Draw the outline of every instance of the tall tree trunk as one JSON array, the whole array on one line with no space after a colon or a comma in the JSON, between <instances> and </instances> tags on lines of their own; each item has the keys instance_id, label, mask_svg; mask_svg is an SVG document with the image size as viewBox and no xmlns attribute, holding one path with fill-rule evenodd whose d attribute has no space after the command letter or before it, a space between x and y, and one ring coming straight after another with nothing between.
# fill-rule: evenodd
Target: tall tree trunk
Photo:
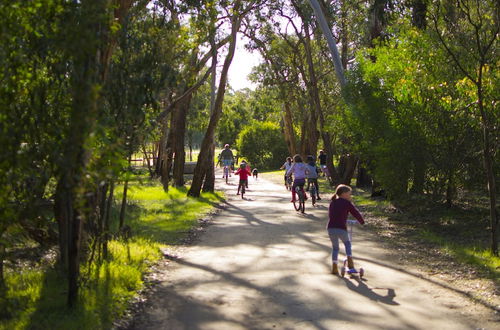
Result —
<instances>
[{"instance_id":1,"label":"tall tree trunk","mask_svg":"<svg viewBox=\"0 0 500 330\"><path fill-rule=\"evenodd\" d=\"M143 152L144 158L146 161L147 166L150 177L151 178L155 177L154 176L154 173L151 164L151 159L149 156L148 150L147 150L145 145L143 143L141 146Z\"/></svg>"},{"instance_id":2,"label":"tall tree trunk","mask_svg":"<svg viewBox=\"0 0 500 330\"><path fill-rule=\"evenodd\" d=\"M189 154L189 161L192 162L193 160L193 154L192 156L193 149L192 140L192 136L191 132L188 136L188 140Z\"/></svg>"},{"instance_id":3,"label":"tall tree trunk","mask_svg":"<svg viewBox=\"0 0 500 330\"><path fill-rule=\"evenodd\" d=\"M163 162L165 158L165 154L169 129L168 120L164 119L162 123L160 140L158 144L157 160L156 165L156 176L161 177L164 164Z\"/></svg>"},{"instance_id":4,"label":"tall tree trunk","mask_svg":"<svg viewBox=\"0 0 500 330\"><path fill-rule=\"evenodd\" d=\"M212 162L212 165L207 167L207 170L205 174L205 179L202 190L204 192L214 192L215 188L215 169ZM208 157L211 159L214 159L215 153L215 147L213 144L210 149L210 153Z\"/></svg>"},{"instance_id":5,"label":"tall tree trunk","mask_svg":"<svg viewBox=\"0 0 500 330\"><path fill-rule=\"evenodd\" d=\"M424 190L425 178L427 167L424 161L418 162L418 159L415 163L414 161L413 169L414 167L413 173L412 188L411 186L410 192L413 194L419 194L417 195L423 194Z\"/></svg>"},{"instance_id":6,"label":"tall tree trunk","mask_svg":"<svg viewBox=\"0 0 500 330\"><path fill-rule=\"evenodd\" d=\"M163 156L163 165L161 173L161 180L164 190L168 192L168 188L170 181L174 160L174 148L176 136L175 135L175 130L177 125L176 121L178 116L178 112L181 111L181 103L178 103L173 109L170 115L170 124Z\"/></svg>"},{"instance_id":7,"label":"tall tree trunk","mask_svg":"<svg viewBox=\"0 0 500 330\"><path fill-rule=\"evenodd\" d=\"M128 185L129 181L128 176L125 180L123 190L122 201L120 210L119 221L119 227L120 231L123 228L125 219L127 201ZM131 161L131 155L129 155L128 162L128 167L127 171L130 171Z\"/></svg>"},{"instance_id":8,"label":"tall tree trunk","mask_svg":"<svg viewBox=\"0 0 500 330\"><path fill-rule=\"evenodd\" d=\"M111 211L114 195L114 182L113 179L110 183L108 199L107 198L106 212L104 218L104 232L102 246L103 257L104 259L108 259L108 243L110 236L110 217Z\"/></svg>"},{"instance_id":9,"label":"tall tree trunk","mask_svg":"<svg viewBox=\"0 0 500 330\"><path fill-rule=\"evenodd\" d=\"M358 163L358 157L357 157L353 155L346 155L344 159L345 161L344 166L344 172L342 175L341 183L343 184L350 185L355 172L356 167Z\"/></svg>"},{"instance_id":10,"label":"tall tree trunk","mask_svg":"<svg viewBox=\"0 0 500 330\"><path fill-rule=\"evenodd\" d=\"M179 187L184 185L185 152L186 120L190 105L192 96L188 96L180 105L179 110L176 115L175 125L172 129L174 132L174 140L173 147L175 155L175 159L174 163L173 172L174 185Z\"/></svg>"},{"instance_id":11,"label":"tall tree trunk","mask_svg":"<svg viewBox=\"0 0 500 330\"><path fill-rule=\"evenodd\" d=\"M199 158L195 169L192 184L188 194L189 196L199 197L203 183L203 179L206 178L206 173L209 171L208 166L214 167L213 163L214 159L210 158L212 147L214 143L215 130L222 113L222 108L226 87L228 71L231 63L233 59L236 45L236 38L241 22L241 17L237 16L241 1L237 0L235 4L234 17L230 20L232 21L231 40L230 40L228 53L225 59L221 74L217 95L214 106L214 111L211 116L200 150Z\"/></svg>"},{"instance_id":12,"label":"tall tree trunk","mask_svg":"<svg viewBox=\"0 0 500 330\"><path fill-rule=\"evenodd\" d=\"M293 126L293 119L290 107L290 103L285 101L283 105L283 110L284 130L285 140L287 144L289 152L291 156L295 155L297 152L297 147L295 138L295 134Z\"/></svg>"},{"instance_id":13,"label":"tall tree trunk","mask_svg":"<svg viewBox=\"0 0 500 330\"><path fill-rule=\"evenodd\" d=\"M372 179L370 175L368 173L367 166L365 162L360 160L358 163L358 171L356 183L356 186L361 188L364 187L370 187L372 184Z\"/></svg>"},{"instance_id":14,"label":"tall tree trunk","mask_svg":"<svg viewBox=\"0 0 500 330\"><path fill-rule=\"evenodd\" d=\"M490 126L488 117L484 108L484 100L482 84L483 65L481 64L479 68L478 80L477 83L478 105L481 117L483 141L483 158L484 168L486 173L488 190L490 204L491 252L497 257L499 253L498 248L498 219L496 205L496 182L492 158L492 152L490 143Z\"/></svg>"},{"instance_id":15,"label":"tall tree trunk","mask_svg":"<svg viewBox=\"0 0 500 330\"><path fill-rule=\"evenodd\" d=\"M72 61L71 84L72 103L68 129L64 142L64 158L58 165L58 179L55 206L55 213L61 232L66 238L60 239L60 243L66 243L66 247L61 249L61 260L65 259L68 266L68 289L67 300L68 306L73 307L76 303L78 295L78 285L82 228L84 220L84 188L85 178L84 173L90 158L90 153L86 146L87 139L91 135L98 113L99 88L95 88L105 83L107 71L112 54L117 42L117 34L110 33L109 23L114 21L123 22L132 4L132 0L118 0L116 4L115 10L111 11L110 3L106 1L80 1L80 6L74 8L71 24L79 24L79 33L76 40L71 41L73 45ZM77 47L84 39L87 47Z\"/></svg>"},{"instance_id":16,"label":"tall tree trunk","mask_svg":"<svg viewBox=\"0 0 500 330\"><path fill-rule=\"evenodd\" d=\"M333 163L333 148L330 134L327 130L319 93L317 77L313 61L309 27L306 23L304 27L305 32L304 45L305 45L306 59L308 65L309 75L309 82L307 85L313 105L313 110L319 118L321 135L323 141L323 145L327 156L327 167L332 179L334 183L339 181L339 177ZM316 150L313 155L317 155Z\"/></svg>"}]
</instances>

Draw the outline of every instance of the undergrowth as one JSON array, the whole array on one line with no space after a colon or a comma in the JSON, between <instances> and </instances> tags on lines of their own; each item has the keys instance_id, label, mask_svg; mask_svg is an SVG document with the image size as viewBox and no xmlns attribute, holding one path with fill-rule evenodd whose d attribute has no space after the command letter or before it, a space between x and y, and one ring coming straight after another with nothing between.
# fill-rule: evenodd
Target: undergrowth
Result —
<instances>
[{"instance_id":1,"label":"undergrowth","mask_svg":"<svg viewBox=\"0 0 500 330\"><path fill-rule=\"evenodd\" d=\"M161 257L160 248L164 246L178 244L188 233L191 228L197 224L197 220L212 209L222 198L220 194L204 194L199 198L187 197L185 188L172 188L166 194L158 183L146 180L142 177L134 177L129 186L126 224L131 227L132 237L127 240L115 238L109 242L110 258L106 261L94 261L90 264L82 264L81 273L83 278L78 305L71 310L66 307L66 278L57 269L55 265L48 267L33 267L26 269L6 270L6 280L7 288L0 302L0 329L110 329L113 321L121 316L126 309L131 298L144 286L143 276L148 270L149 266ZM117 193L112 214L113 222L113 231L117 231L119 206L117 201L121 201L121 194ZM116 192L122 191L122 187L118 186Z\"/></svg>"}]
</instances>

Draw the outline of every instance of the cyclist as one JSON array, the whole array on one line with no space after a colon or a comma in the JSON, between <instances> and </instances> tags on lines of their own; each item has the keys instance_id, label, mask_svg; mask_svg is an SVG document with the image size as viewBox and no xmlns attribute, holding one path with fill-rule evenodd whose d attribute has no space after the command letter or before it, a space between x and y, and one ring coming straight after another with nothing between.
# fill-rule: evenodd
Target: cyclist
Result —
<instances>
[{"instance_id":1,"label":"cyclist","mask_svg":"<svg viewBox=\"0 0 500 330\"><path fill-rule=\"evenodd\" d=\"M307 156L307 163L306 165L308 170L307 179L307 187L306 191L310 191L309 190L312 183L315 187L316 189L317 200L321 200L320 196L319 196L318 175L318 168L315 163L314 158L312 155L308 155L310 156Z\"/></svg>"},{"instance_id":2,"label":"cyclist","mask_svg":"<svg viewBox=\"0 0 500 330\"><path fill-rule=\"evenodd\" d=\"M234 156L230 148L229 144L225 144L224 148L219 155L219 160L218 162L224 167L228 167L228 170L233 162L234 164ZM223 173L223 179L225 174L226 173Z\"/></svg>"},{"instance_id":3,"label":"cyclist","mask_svg":"<svg viewBox=\"0 0 500 330\"><path fill-rule=\"evenodd\" d=\"M246 162L242 161L241 165L240 163L240 167L235 173L235 175L239 175L240 178L238 188L237 195L240 195L240 189L244 188L244 186L248 187L248 178L251 174L250 169L247 165Z\"/></svg>"},{"instance_id":4,"label":"cyclist","mask_svg":"<svg viewBox=\"0 0 500 330\"><path fill-rule=\"evenodd\" d=\"M294 179L292 189L292 198L291 202L294 202L296 198L296 190L295 192L296 187L300 187L303 189L305 182L306 177L308 174L308 170L306 165L304 164L301 156L297 154L293 158L293 163L289 170L287 171L286 175L294 175ZM307 196L304 192L305 199L307 200Z\"/></svg>"},{"instance_id":5,"label":"cyclist","mask_svg":"<svg viewBox=\"0 0 500 330\"><path fill-rule=\"evenodd\" d=\"M287 157L285 163L280 167L280 171L281 169L285 169L285 173L284 178L285 187L287 187L287 180L288 176L287 173L290 168L291 168L292 164L292 159L291 157Z\"/></svg>"}]
</instances>

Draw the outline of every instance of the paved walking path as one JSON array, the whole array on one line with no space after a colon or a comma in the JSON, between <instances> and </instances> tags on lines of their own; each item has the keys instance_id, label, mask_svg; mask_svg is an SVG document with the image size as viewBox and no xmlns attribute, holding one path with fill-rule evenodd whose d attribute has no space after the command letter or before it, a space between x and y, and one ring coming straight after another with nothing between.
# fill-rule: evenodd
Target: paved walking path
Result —
<instances>
[{"instance_id":1,"label":"paved walking path","mask_svg":"<svg viewBox=\"0 0 500 330\"><path fill-rule=\"evenodd\" d=\"M295 213L284 188L268 181L250 179L250 188L244 201L231 196L227 209L216 216L197 244L183 249L180 258L172 261L165 271L164 278L145 312L134 324L134 329L405 329L499 329L482 306L478 306L459 294L413 275L391 261L389 251L382 247L375 235L363 229L354 232L353 251L357 265L366 268L366 281L336 277L330 274L330 243L325 230L328 201L322 200L314 210L308 202L305 215ZM226 194L235 195L237 179L233 177L228 187L218 178L219 187L230 190Z\"/></svg>"}]
</instances>

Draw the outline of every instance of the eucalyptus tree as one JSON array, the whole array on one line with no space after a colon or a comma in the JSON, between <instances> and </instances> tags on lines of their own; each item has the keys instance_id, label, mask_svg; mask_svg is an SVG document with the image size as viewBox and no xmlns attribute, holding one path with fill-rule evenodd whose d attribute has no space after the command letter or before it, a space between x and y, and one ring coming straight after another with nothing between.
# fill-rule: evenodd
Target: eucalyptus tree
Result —
<instances>
[{"instance_id":1,"label":"eucalyptus tree","mask_svg":"<svg viewBox=\"0 0 500 330\"><path fill-rule=\"evenodd\" d=\"M441 47L446 51L454 65L463 74L463 80L458 83L457 87L464 98L471 102L471 121L479 117L482 133L482 148L484 168L489 196L490 206L491 250L493 254L498 255L498 220L496 182L494 164L495 154L498 149L498 127L499 117L497 109L498 99L498 66L500 57L498 43L498 37L500 30L500 5L498 1L486 0L463 0L456 2L444 0L431 2L430 15L432 23L433 34L437 40L437 45Z\"/></svg>"},{"instance_id":2,"label":"eucalyptus tree","mask_svg":"<svg viewBox=\"0 0 500 330\"><path fill-rule=\"evenodd\" d=\"M191 187L188 193L191 196L199 196L203 186L203 191L213 191L214 187L213 160L213 150L215 134L218 123L222 114L222 108L227 84L227 80L229 68L233 59L236 46L237 35L240 29L243 18L251 12L258 9L264 2L259 0L245 1L236 0L234 1L225 1L217 8L221 10L221 16L225 18L230 29L230 34L224 38L229 38L228 50L221 69L217 92L215 95L209 123L204 138L202 142L198 161L195 170Z\"/></svg>"}]
</instances>

